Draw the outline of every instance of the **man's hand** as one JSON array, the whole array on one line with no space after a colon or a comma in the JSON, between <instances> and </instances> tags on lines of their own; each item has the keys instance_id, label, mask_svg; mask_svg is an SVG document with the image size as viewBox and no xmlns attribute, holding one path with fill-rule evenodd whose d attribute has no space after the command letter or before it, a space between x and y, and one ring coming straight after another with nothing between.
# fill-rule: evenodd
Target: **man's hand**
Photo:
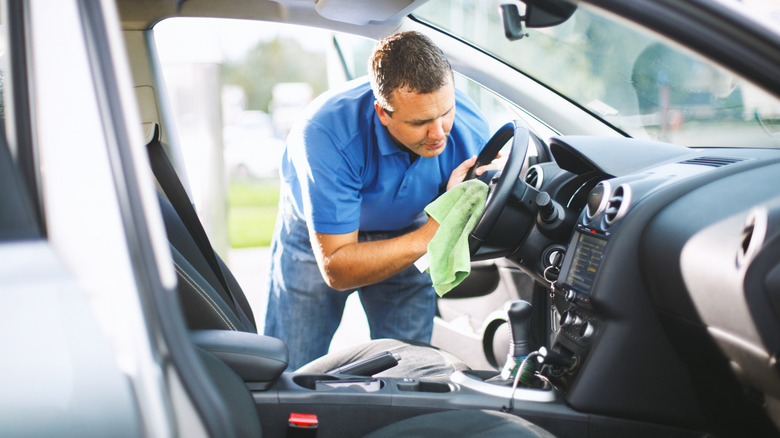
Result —
<instances>
[{"instance_id":1,"label":"man's hand","mask_svg":"<svg viewBox=\"0 0 780 438\"><path fill-rule=\"evenodd\" d=\"M448 181L447 190L449 190L463 181L470 168L473 167L476 162L477 156L473 156L462 163L458 167L454 169ZM494 161L487 165L481 166L475 170L475 175L478 177L488 170L497 170L498 166ZM496 159L501 158L501 153L497 154Z\"/></svg>"}]
</instances>

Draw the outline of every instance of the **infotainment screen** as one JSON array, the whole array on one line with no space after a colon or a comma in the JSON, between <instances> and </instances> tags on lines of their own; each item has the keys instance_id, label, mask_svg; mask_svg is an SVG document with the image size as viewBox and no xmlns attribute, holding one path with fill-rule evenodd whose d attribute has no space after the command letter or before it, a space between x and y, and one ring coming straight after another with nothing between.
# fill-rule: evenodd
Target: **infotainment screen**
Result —
<instances>
[{"instance_id":1,"label":"infotainment screen","mask_svg":"<svg viewBox=\"0 0 780 438\"><path fill-rule=\"evenodd\" d=\"M565 283L578 291L590 294L594 282L600 266L607 241L605 239L591 235L578 231L576 239L574 239L574 253L565 279Z\"/></svg>"}]
</instances>

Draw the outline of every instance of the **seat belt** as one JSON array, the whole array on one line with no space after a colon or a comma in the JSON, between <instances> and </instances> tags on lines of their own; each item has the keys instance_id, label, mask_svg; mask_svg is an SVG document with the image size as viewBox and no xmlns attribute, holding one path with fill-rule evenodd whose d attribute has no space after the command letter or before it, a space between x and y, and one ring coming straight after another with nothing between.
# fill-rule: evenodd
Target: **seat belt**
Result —
<instances>
[{"instance_id":1,"label":"seat belt","mask_svg":"<svg viewBox=\"0 0 780 438\"><path fill-rule=\"evenodd\" d=\"M226 279L221 266L218 261L216 254L200 221L187 193L178 177L174 168L163 148L160 139L159 125L155 124L152 138L147 145L152 170L160 186L192 237L198 248L211 268L224 290L219 293L240 319L247 319L254 326L251 320L247 317L241 318L244 313L236 299Z\"/></svg>"}]
</instances>

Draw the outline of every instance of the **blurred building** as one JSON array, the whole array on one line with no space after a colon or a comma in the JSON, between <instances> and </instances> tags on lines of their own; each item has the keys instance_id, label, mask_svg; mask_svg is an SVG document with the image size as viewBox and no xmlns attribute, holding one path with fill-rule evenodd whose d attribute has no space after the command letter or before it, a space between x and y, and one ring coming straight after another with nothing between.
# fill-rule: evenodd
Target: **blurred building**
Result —
<instances>
[{"instance_id":1,"label":"blurred building","mask_svg":"<svg viewBox=\"0 0 780 438\"><path fill-rule=\"evenodd\" d=\"M286 83L279 83L274 86L272 90L272 99L269 106L272 118L276 136L281 139L285 140L294 122L300 115L302 111L313 99L313 90L310 84L302 82L288 82Z\"/></svg>"}]
</instances>

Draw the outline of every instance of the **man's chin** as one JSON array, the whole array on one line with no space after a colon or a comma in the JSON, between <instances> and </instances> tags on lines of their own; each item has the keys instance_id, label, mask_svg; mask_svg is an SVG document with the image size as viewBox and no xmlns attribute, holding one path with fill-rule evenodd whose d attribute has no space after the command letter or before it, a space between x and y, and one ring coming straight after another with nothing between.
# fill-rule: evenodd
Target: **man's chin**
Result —
<instances>
[{"instance_id":1,"label":"man's chin","mask_svg":"<svg viewBox=\"0 0 780 438\"><path fill-rule=\"evenodd\" d=\"M421 157L426 158L432 158L436 157L442 153L443 151L443 149L439 149L441 150L433 151L426 151L423 153L419 154Z\"/></svg>"}]
</instances>

